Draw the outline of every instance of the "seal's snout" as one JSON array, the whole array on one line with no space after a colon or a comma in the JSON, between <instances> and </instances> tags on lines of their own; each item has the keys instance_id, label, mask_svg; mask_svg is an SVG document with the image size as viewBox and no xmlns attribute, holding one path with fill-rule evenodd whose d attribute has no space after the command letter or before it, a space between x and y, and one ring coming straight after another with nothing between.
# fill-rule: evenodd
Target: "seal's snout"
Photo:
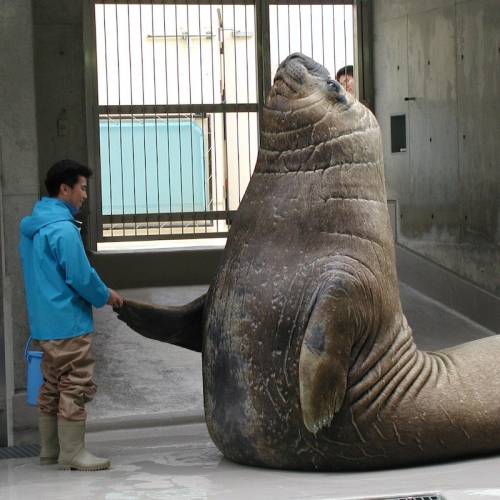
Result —
<instances>
[{"instance_id":1,"label":"seal's snout","mask_svg":"<svg viewBox=\"0 0 500 500\"><path fill-rule=\"evenodd\" d=\"M277 74L286 74L290 78L300 84L303 84L306 71L306 69L303 63L304 62L304 56L301 54L293 54L282 62L278 70Z\"/></svg>"},{"instance_id":2,"label":"seal's snout","mask_svg":"<svg viewBox=\"0 0 500 500\"><path fill-rule=\"evenodd\" d=\"M308 74L325 80L329 78L329 72L323 66L304 54L298 53L293 53L286 58L279 66L276 72L271 93L271 97L286 98L291 98L297 94L302 92L306 84L306 78Z\"/></svg>"},{"instance_id":3,"label":"seal's snout","mask_svg":"<svg viewBox=\"0 0 500 500\"><path fill-rule=\"evenodd\" d=\"M276 72L274 80L274 86L277 94L288 96L297 92L298 92L303 85L306 72L306 69L302 63L301 54L293 54L289 56L281 63Z\"/></svg>"},{"instance_id":4,"label":"seal's snout","mask_svg":"<svg viewBox=\"0 0 500 500\"><path fill-rule=\"evenodd\" d=\"M299 83L304 83L305 74L308 73L314 76L324 79L328 79L330 76L328 70L322 65L306 55L299 53L293 53L286 58L280 65L278 69L287 73L292 78Z\"/></svg>"}]
</instances>

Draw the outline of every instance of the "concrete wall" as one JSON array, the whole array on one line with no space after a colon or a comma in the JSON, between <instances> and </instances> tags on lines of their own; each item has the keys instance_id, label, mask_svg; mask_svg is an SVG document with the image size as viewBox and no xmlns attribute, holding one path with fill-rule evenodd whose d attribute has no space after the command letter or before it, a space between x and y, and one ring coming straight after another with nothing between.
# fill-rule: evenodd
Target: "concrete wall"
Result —
<instances>
[{"instance_id":1,"label":"concrete wall","mask_svg":"<svg viewBox=\"0 0 500 500\"><path fill-rule=\"evenodd\" d=\"M43 180L48 169L55 162L67 157L94 167L89 159L86 116L87 112L84 67L83 0L35 0L33 4L34 48L37 111L37 131L39 148L40 184L42 193L44 193ZM88 217L88 208L91 204L86 204L83 213L84 220ZM88 225L82 229L86 239Z\"/></svg>"},{"instance_id":2,"label":"concrete wall","mask_svg":"<svg viewBox=\"0 0 500 500\"><path fill-rule=\"evenodd\" d=\"M19 234L18 230L20 219L30 211L39 193L37 150L33 48L32 11L30 0L1 0L0 5L0 52L2 56L2 63L0 67L0 152L2 203L0 214L3 230L2 249L3 261L0 295L3 313L2 326L6 365L5 370L2 362L1 367L6 374L7 412L13 410L9 407L14 390L18 390L24 387L24 376L23 349L28 333L27 317L24 301L23 283L18 252Z\"/></svg>"},{"instance_id":3,"label":"concrete wall","mask_svg":"<svg viewBox=\"0 0 500 500\"><path fill-rule=\"evenodd\" d=\"M497 0L440 1L404 0L374 0L374 49L375 109L383 131L388 197L399 201L399 241L493 293L500 294L498 267L500 263L500 119L500 41L499 37L500 13ZM390 153L390 116L401 113L406 115L408 148L406 152Z\"/></svg>"}]
</instances>

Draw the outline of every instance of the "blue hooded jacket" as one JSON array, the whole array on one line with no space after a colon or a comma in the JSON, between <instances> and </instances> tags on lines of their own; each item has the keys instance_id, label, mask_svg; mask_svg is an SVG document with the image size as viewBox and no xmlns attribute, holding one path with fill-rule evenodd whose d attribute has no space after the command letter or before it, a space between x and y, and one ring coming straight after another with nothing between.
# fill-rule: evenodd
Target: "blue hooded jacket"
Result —
<instances>
[{"instance_id":1,"label":"blue hooded jacket","mask_svg":"<svg viewBox=\"0 0 500 500\"><path fill-rule=\"evenodd\" d=\"M85 252L79 230L79 224L74 218L75 209L58 198L45 197L35 204L32 215L24 218L21 222L21 236L20 249L31 333L33 338L39 340L49 340L66 339L93 332L92 305L100 308L108 302L110 291L90 264Z\"/></svg>"}]
</instances>

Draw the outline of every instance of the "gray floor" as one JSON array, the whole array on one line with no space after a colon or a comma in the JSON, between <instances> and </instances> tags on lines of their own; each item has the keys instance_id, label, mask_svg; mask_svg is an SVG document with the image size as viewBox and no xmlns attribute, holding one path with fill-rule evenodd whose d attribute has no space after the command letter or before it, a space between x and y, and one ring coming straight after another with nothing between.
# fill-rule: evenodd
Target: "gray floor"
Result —
<instances>
[{"instance_id":1,"label":"gray floor","mask_svg":"<svg viewBox=\"0 0 500 500\"><path fill-rule=\"evenodd\" d=\"M420 349L430 351L441 349L495 334L489 330L435 301L404 284L400 282L400 291L403 310L412 329L416 343Z\"/></svg>"},{"instance_id":2,"label":"gray floor","mask_svg":"<svg viewBox=\"0 0 500 500\"><path fill-rule=\"evenodd\" d=\"M97 361L98 396L90 409L90 426L94 429L117 429L89 433L88 443L93 452L112 457L112 470L95 473L60 471L51 466L40 467L36 458L0 460L0 499L24 500L93 499L119 500L146 499L215 499L219 500L274 499L333 499L388 498L406 495L441 493L446 500L485 499L500 499L500 456L422 467L363 473L303 473L257 469L233 464L222 457L211 441L202 420L203 414L200 355L141 337L119 321L108 307L96 312L95 352ZM489 331L420 294L402 283L401 294L404 309L420 349L434 350L490 335ZM123 290L125 296L161 305L186 303L204 292L207 286L163 289ZM172 425L187 422L192 422L188 425Z\"/></svg>"},{"instance_id":3,"label":"gray floor","mask_svg":"<svg viewBox=\"0 0 500 500\"><path fill-rule=\"evenodd\" d=\"M89 407L89 420L153 417L166 420L179 417L202 416L203 411L202 396L201 355L178 347L147 339L134 332L118 319L109 306L95 311L95 327L94 352L96 359L96 381L98 385L98 394L95 400ZM179 305L187 303L206 291L207 285L186 287L153 288L120 291L126 297L159 305Z\"/></svg>"},{"instance_id":4,"label":"gray floor","mask_svg":"<svg viewBox=\"0 0 500 500\"><path fill-rule=\"evenodd\" d=\"M500 457L471 460L421 467L362 473L306 473L260 469L237 465L224 459L212 443L203 424L192 424L125 431L109 431L94 433L89 436L88 447L96 453L112 457L112 469L108 471L92 472L58 471L54 466L39 466L36 458L0 460L0 499L5 500L66 500L70 499L121 500L155 499L160 500L282 500L309 499L313 500L387 498L421 494L441 493L446 500L491 500L500 498Z\"/></svg>"}]
</instances>

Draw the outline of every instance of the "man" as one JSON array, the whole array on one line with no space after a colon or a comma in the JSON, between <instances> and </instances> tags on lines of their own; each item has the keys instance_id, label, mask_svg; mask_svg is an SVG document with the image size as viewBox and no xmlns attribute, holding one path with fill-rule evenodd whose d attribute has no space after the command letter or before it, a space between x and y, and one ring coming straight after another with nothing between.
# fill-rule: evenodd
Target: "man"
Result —
<instances>
[{"instance_id":1,"label":"man","mask_svg":"<svg viewBox=\"0 0 500 500\"><path fill-rule=\"evenodd\" d=\"M355 83L353 69L353 65L347 65L338 70L336 74L336 79L346 90L348 92L353 96L355 96Z\"/></svg>"},{"instance_id":2,"label":"man","mask_svg":"<svg viewBox=\"0 0 500 500\"><path fill-rule=\"evenodd\" d=\"M85 404L94 398L96 387L93 381L94 360L91 354L91 347L93 327L92 306L101 307L108 304L114 307L121 307L123 300L120 295L106 286L91 266L85 253L80 234L79 223L74 217L87 197L87 180L93 174L89 168L71 160L63 160L53 165L48 171L45 182L49 197L44 197L35 204L32 215L21 220L21 241L20 246L30 327L33 338L39 341L43 354L42 368L44 379L39 398L39 426L41 446L40 463L44 465L58 463L62 469L101 470L109 468L111 461L91 455L85 448L85 427L86 417Z\"/></svg>"}]
</instances>

